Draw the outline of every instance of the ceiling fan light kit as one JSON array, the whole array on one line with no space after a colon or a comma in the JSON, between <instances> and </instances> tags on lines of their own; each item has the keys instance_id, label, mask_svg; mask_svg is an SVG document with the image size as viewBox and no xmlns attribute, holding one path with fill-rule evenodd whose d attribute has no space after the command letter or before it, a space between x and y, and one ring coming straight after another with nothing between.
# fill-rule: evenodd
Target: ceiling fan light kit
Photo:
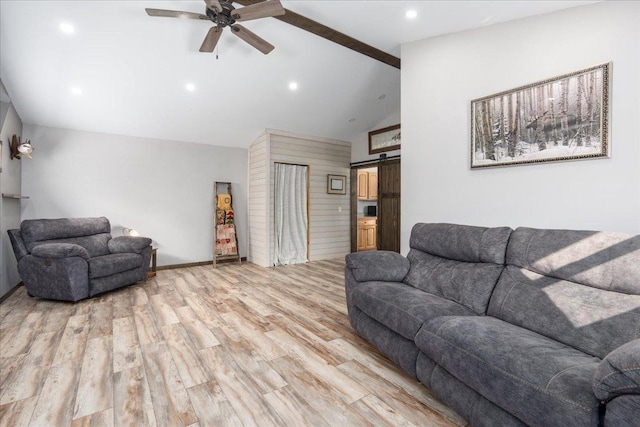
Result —
<instances>
[{"instance_id":1,"label":"ceiling fan light kit","mask_svg":"<svg viewBox=\"0 0 640 427\"><path fill-rule=\"evenodd\" d=\"M216 24L208 32L199 50L201 52L213 52L225 27L230 27L232 33L262 53L267 54L273 50L274 46L241 25L236 23L268 17L284 15L285 11L279 0L270 0L236 9L232 4L232 0L205 0L206 6L205 14L189 12L147 8L146 11L149 16L158 17L172 17L204 20L208 20Z\"/></svg>"}]
</instances>

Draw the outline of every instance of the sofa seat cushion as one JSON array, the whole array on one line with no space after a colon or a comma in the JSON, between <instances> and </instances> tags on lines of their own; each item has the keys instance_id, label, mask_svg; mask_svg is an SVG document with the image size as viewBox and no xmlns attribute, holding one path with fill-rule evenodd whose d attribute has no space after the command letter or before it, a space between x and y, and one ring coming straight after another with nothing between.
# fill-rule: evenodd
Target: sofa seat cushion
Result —
<instances>
[{"instance_id":1,"label":"sofa seat cushion","mask_svg":"<svg viewBox=\"0 0 640 427\"><path fill-rule=\"evenodd\" d=\"M398 282L383 282L373 281L359 284L354 290L352 296L353 305L388 328L408 339L413 340L415 335L425 321L434 317L450 315L471 316L475 315L473 311L457 303Z\"/></svg>"},{"instance_id":2,"label":"sofa seat cushion","mask_svg":"<svg viewBox=\"0 0 640 427\"><path fill-rule=\"evenodd\" d=\"M141 255L133 253L119 253L96 257L89 260L89 277L92 279L108 276L118 273L137 268L141 266L143 258Z\"/></svg>"},{"instance_id":3,"label":"sofa seat cushion","mask_svg":"<svg viewBox=\"0 0 640 427\"><path fill-rule=\"evenodd\" d=\"M508 411L529 425L590 425L598 404L592 390L592 381L600 360L575 349L529 330L515 326L490 316L472 317L445 316L428 321L416 335L415 342L419 349L454 376L495 404Z\"/></svg>"}]
</instances>

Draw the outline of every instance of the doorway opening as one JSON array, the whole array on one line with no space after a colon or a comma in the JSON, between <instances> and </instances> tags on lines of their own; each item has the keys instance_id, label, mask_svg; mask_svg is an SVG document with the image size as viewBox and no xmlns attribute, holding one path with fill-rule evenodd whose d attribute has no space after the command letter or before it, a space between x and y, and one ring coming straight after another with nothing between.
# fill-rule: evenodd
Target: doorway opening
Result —
<instances>
[{"instance_id":1,"label":"doorway opening","mask_svg":"<svg viewBox=\"0 0 640 427\"><path fill-rule=\"evenodd\" d=\"M396 158L356 164L352 164L351 171L351 251L379 250L400 251L400 159Z\"/></svg>"},{"instance_id":2,"label":"doorway opening","mask_svg":"<svg viewBox=\"0 0 640 427\"><path fill-rule=\"evenodd\" d=\"M309 238L309 167L305 165L274 163L274 170L274 261L274 265L288 265L308 262Z\"/></svg>"}]
</instances>

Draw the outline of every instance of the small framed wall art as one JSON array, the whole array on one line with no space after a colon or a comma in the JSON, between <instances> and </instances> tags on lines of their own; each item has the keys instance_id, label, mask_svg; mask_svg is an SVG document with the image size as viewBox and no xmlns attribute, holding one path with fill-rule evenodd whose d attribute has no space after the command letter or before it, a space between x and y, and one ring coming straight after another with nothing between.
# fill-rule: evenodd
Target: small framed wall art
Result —
<instances>
[{"instance_id":1,"label":"small framed wall art","mask_svg":"<svg viewBox=\"0 0 640 427\"><path fill-rule=\"evenodd\" d=\"M330 194L342 194L342 195L346 194L346 176L338 175L327 175L327 193Z\"/></svg>"},{"instance_id":2,"label":"small framed wall art","mask_svg":"<svg viewBox=\"0 0 640 427\"><path fill-rule=\"evenodd\" d=\"M470 101L471 102L470 147L471 169L546 162L609 157L610 148L609 133L609 88L611 81L611 63L605 63Z\"/></svg>"},{"instance_id":3,"label":"small framed wall art","mask_svg":"<svg viewBox=\"0 0 640 427\"><path fill-rule=\"evenodd\" d=\"M400 124L373 131L368 133L369 147L369 154L375 154L388 151L397 150L401 148L401 125Z\"/></svg>"}]
</instances>

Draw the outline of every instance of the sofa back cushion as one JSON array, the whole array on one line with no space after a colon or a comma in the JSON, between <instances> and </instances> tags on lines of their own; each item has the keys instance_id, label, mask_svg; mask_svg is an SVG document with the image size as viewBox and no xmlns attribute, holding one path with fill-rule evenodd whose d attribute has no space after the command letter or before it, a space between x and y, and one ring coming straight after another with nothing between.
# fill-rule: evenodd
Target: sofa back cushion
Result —
<instances>
[{"instance_id":1,"label":"sofa back cushion","mask_svg":"<svg viewBox=\"0 0 640 427\"><path fill-rule=\"evenodd\" d=\"M544 230L521 227L513 232L507 250L507 266L491 298L488 314L536 332L601 358L617 347L640 336L640 236L604 232L565 230Z\"/></svg>"},{"instance_id":2,"label":"sofa back cushion","mask_svg":"<svg viewBox=\"0 0 640 427\"><path fill-rule=\"evenodd\" d=\"M418 223L413 227L410 240L410 251L407 257L411 265L409 272L404 280L406 284L461 304L481 315L486 313L488 303L492 292L504 267L506 247L512 230L508 227L490 228L450 224L430 224Z\"/></svg>"},{"instance_id":3,"label":"sofa back cushion","mask_svg":"<svg viewBox=\"0 0 640 427\"><path fill-rule=\"evenodd\" d=\"M73 243L81 246L85 248L91 257L105 255L109 254L108 242L111 238L110 232L111 230L110 224L108 219L104 217L96 218L74 218L25 220L21 224L21 234L28 250L30 251L39 244L46 243Z\"/></svg>"}]
</instances>

